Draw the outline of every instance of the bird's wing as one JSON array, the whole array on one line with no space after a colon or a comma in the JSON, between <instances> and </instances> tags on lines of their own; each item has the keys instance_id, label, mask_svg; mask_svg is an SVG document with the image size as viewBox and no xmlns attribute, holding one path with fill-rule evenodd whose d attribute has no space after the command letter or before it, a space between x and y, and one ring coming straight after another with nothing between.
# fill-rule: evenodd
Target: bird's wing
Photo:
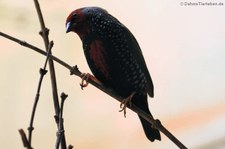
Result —
<instances>
[{"instance_id":1,"label":"bird's wing","mask_svg":"<svg viewBox=\"0 0 225 149\"><path fill-rule=\"evenodd\" d=\"M147 91L150 97L153 97L154 95L154 88L152 80L150 75L146 64L140 47L136 39L133 35L129 30L129 29L124 26L124 27L123 31L126 36L129 39L126 41L130 42L127 44L131 46L131 48L130 49L133 55L137 61L139 65L144 72L145 76L147 80Z\"/></svg>"}]
</instances>

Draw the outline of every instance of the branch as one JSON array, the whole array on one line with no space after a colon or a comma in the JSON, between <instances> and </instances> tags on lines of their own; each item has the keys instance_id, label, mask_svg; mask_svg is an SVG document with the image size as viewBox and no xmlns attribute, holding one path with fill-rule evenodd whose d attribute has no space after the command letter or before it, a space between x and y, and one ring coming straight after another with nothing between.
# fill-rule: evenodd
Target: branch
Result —
<instances>
[{"instance_id":1,"label":"branch","mask_svg":"<svg viewBox=\"0 0 225 149\"><path fill-rule=\"evenodd\" d=\"M38 0L34 0L35 7L37 12L41 28L41 31L39 33L42 37L44 42L46 51L47 51L49 43L49 39L48 37L49 33L49 29L46 28L45 25L42 13L40 7ZM59 103L57 89L56 78L55 73L54 64L52 60L49 60L49 66L51 79L52 85L53 97L55 109L56 116L59 112Z\"/></svg>"},{"instance_id":2,"label":"branch","mask_svg":"<svg viewBox=\"0 0 225 149\"><path fill-rule=\"evenodd\" d=\"M56 116L56 120L59 122L56 122L60 124L59 125L57 134L57 138L56 142L55 149L59 149L60 142L62 141L62 136L64 136L64 131L65 133L64 126L63 111L64 103L66 99L66 98L69 96L64 93L62 93L60 97L61 97L61 100L60 111L58 119L57 118ZM72 145L68 145L70 146L68 148L72 147Z\"/></svg>"},{"instance_id":3,"label":"branch","mask_svg":"<svg viewBox=\"0 0 225 149\"><path fill-rule=\"evenodd\" d=\"M135 112L147 121L152 124L154 128L158 129L160 131L165 135L181 149L187 149L187 147L183 144L171 133L163 126L159 120L156 120L147 114L142 110L133 104L132 105L131 107L128 106L131 110ZM111 90L100 83L91 77L86 81L88 82L94 86L112 97L120 102L121 102L123 98L119 96ZM58 58L52 55L49 55L50 59L54 60L63 66L70 70L71 74L75 75L81 78L84 76L82 74L79 70L77 66L72 67L68 64L64 62ZM46 55L46 52L32 45L20 40L5 34L0 32L0 35L5 37L18 43L35 51L43 55ZM22 43L24 44L21 44Z\"/></svg>"},{"instance_id":4,"label":"branch","mask_svg":"<svg viewBox=\"0 0 225 149\"><path fill-rule=\"evenodd\" d=\"M31 116L29 128L28 126L28 141L31 147L32 133L34 128L33 127L34 118L37 106L39 99L41 87L44 76L47 72L46 68L48 60L49 60L49 55L51 52L51 50L53 46L53 42L51 41L48 47L48 52L46 58L45 63L43 67L44 68L41 68L39 72L40 72L40 77L37 90L34 103Z\"/></svg>"},{"instance_id":5,"label":"branch","mask_svg":"<svg viewBox=\"0 0 225 149\"><path fill-rule=\"evenodd\" d=\"M47 53L41 49L35 46L30 44L25 41L23 41L17 38L11 36L2 32L0 32L0 36L2 36L21 45L22 46L26 47L35 51L45 56L47 56ZM54 60L55 61L68 69L71 69L72 67L58 58L50 54L49 55L50 59Z\"/></svg>"},{"instance_id":6,"label":"branch","mask_svg":"<svg viewBox=\"0 0 225 149\"><path fill-rule=\"evenodd\" d=\"M51 82L52 86L52 90L53 100L55 112L55 116L57 117L60 115L58 115L60 110L59 107L59 101L58 97L57 88L56 78L54 65L53 60L49 60L49 66ZM38 0L34 0L35 7L37 12L41 28L41 31L39 32L43 39L45 46L46 51L47 51L49 43L49 39L48 37L49 33L49 29L46 28L43 17L40 6ZM66 149L66 142L64 134L62 136L61 145L62 149ZM57 122L57 126L59 127L59 125Z\"/></svg>"},{"instance_id":7,"label":"branch","mask_svg":"<svg viewBox=\"0 0 225 149\"><path fill-rule=\"evenodd\" d=\"M23 144L25 145L23 146L29 148L27 149L32 149L31 143L32 139L32 133L34 128L33 125L35 114L37 106L39 100L41 87L42 83L44 77L47 72L46 68L48 60L49 60L49 53L50 53L53 46L53 42L51 41L48 47L48 51L45 62L43 68L40 68L40 76L38 85L36 94L33 106L31 115L30 122L28 129L28 140L25 133L23 129L20 129L19 132L21 136Z\"/></svg>"},{"instance_id":8,"label":"branch","mask_svg":"<svg viewBox=\"0 0 225 149\"><path fill-rule=\"evenodd\" d=\"M26 147L28 149L33 149L30 145L27 138L25 133L23 129L19 129L18 131L19 131L24 147Z\"/></svg>"}]
</instances>

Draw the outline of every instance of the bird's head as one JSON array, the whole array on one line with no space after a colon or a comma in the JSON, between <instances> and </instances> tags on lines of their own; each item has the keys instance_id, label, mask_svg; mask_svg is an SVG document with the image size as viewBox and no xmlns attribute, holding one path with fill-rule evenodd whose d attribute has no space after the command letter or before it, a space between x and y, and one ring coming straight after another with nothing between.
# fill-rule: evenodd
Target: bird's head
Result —
<instances>
[{"instance_id":1,"label":"bird's head","mask_svg":"<svg viewBox=\"0 0 225 149\"><path fill-rule=\"evenodd\" d=\"M71 32L71 31L76 33L80 36L82 36L89 31L90 27L89 28L88 17L87 11L85 11L85 8L81 8L76 10L75 10L71 12L67 18L66 23L66 33Z\"/></svg>"},{"instance_id":2,"label":"bird's head","mask_svg":"<svg viewBox=\"0 0 225 149\"><path fill-rule=\"evenodd\" d=\"M98 7L83 7L85 8L80 8L75 10L71 12L67 18L66 23L66 33L71 32L71 31L77 33L80 37L81 38L91 31L91 19L95 16L102 12L104 12L106 11Z\"/></svg>"}]
</instances>

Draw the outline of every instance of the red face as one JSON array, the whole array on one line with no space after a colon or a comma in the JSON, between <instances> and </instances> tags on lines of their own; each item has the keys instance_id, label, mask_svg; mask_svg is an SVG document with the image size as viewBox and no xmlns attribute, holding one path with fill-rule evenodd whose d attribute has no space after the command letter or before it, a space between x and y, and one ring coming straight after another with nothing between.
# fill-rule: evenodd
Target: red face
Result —
<instances>
[{"instance_id":1,"label":"red face","mask_svg":"<svg viewBox=\"0 0 225 149\"><path fill-rule=\"evenodd\" d=\"M77 33L80 37L81 38L89 32L90 28L89 29L89 24L87 18L87 17L84 12L82 7L81 9L79 9L72 11L68 17L67 16L66 25L66 33L71 32L71 31Z\"/></svg>"}]
</instances>

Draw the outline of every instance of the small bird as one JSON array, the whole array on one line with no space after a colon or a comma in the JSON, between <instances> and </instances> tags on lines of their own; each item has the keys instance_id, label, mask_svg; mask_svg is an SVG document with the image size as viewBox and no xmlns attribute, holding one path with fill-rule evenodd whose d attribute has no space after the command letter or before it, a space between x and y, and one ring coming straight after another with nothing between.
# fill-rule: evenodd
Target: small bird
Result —
<instances>
[{"instance_id":1,"label":"small bird","mask_svg":"<svg viewBox=\"0 0 225 149\"><path fill-rule=\"evenodd\" d=\"M71 32L76 32L82 41L84 53L88 64L94 76L105 86L109 88L119 95L125 99L122 102L123 106L121 110L125 112L126 108L126 104L130 103L135 105L141 109L152 117L148 107L147 96L153 97L154 95L153 91L154 91L153 83L148 70L138 42L128 28L122 24L119 20L114 17L105 10L99 7L84 7L75 10L71 12L67 18L66 23L66 33ZM157 129L153 128L151 124L141 117L139 116L145 133L148 139L153 142L155 140L162 140L159 132Z\"/></svg>"}]
</instances>

